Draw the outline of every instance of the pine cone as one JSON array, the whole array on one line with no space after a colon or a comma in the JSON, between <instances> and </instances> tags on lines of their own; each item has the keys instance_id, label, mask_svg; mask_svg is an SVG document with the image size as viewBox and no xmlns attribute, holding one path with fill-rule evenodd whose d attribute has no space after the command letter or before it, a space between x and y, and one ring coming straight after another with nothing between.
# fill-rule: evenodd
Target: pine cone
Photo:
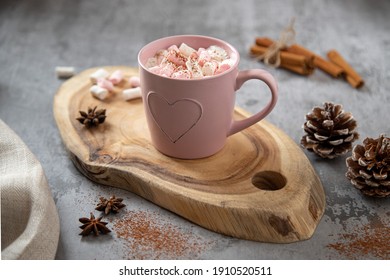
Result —
<instances>
[{"instance_id":1,"label":"pine cone","mask_svg":"<svg viewBox=\"0 0 390 280\"><path fill-rule=\"evenodd\" d=\"M390 196L390 138L382 135L378 139L366 138L363 142L364 146L360 145L354 146L351 156L346 159L346 162L348 169L346 176L356 188L360 190L364 194L368 196L381 197L385 197Z\"/></svg>"},{"instance_id":2,"label":"pine cone","mask_svg":"<svg viewBox=\"0 0 390 280\"><path fill-rule=\"evenodd\" d=\"M360 135L355 131L357 124L351 113L343 111L342 105L326 102L323 107L314 107L306 116L306 121L303 127L306 133L301 140L301 145L310 151L315 153L323 158L327 158L331 159L346 153L352 149L352 142L356 140Z\"/></svg>"},{"instance_id":3,"label":"pine cone","mask_svg":"<svg viewBox=\"0 0 390 280\"><path fill-rule=\"evenodd\" d=\"M106 114L105 116L106 110L104 109L100 109L96 111L97 107L96 105L94 108L92 108L88 107L88 112L80 111L79 112L81 116L81 117L76 118L80 123L85 125L87 127L96 126L104 122L106 118Z\"/></svg>"}]
</instances>

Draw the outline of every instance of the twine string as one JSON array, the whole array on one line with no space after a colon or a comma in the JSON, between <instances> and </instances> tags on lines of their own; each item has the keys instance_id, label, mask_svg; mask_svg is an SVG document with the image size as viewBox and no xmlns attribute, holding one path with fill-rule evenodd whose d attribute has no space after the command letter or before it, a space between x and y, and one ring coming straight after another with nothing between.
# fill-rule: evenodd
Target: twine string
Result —
<instances>
[{"instance_id":1,"label":"twine string","mask_svg":"<svg viewBox=\"0 0 390 280\"><path fill-rule=\"evenodd\" d=\"M259 56L259 59L264 60L264 64L270 65L276 67L276 68L280 66L281 60L280 55L280 51L289 45L294 44L295 42L295 37L296 33L294 27L295 18L292 18L289 24L281 33L279 39L272 44L263 55Z\"/></svg>"}]
</instances>

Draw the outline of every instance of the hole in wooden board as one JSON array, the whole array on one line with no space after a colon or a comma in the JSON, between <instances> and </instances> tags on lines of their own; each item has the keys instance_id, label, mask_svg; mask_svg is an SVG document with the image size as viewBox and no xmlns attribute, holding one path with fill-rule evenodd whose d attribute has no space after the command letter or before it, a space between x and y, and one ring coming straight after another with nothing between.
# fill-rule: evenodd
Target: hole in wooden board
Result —
<instances>
[{"instance_id":1,"label":"hole in wooden board","mask_svg":"<svg viewBox=\"0 0 390 280\"><path fill-rule=\"evenodd\" d=\"M256 187L262 190L271 191L279 190L286 186L287 181L285 177L281 174L277 172L273 171L261 171L257 173L252 177L252 184Z\"/></svg>"}]
</instances>

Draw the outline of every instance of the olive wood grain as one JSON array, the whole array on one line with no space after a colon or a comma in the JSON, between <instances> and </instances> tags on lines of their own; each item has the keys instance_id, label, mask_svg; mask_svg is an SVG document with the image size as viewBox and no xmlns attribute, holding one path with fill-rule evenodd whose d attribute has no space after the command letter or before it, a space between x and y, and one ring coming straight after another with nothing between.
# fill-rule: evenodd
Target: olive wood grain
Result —
<instances>
[{"instance_id":1,"label":"olive wood grain","mask_svg":"<svg viewBox=\"0 0 390 280\"><path fill-rule=\"evenodd\" d=\"M93 98L89 91L90 86L89 75L98 68L93 68L85 71L63 83L54 98L54 115L64 144L77 168L88 178L98 183L128 190L201 226L216 232L239 238L258 241L280 243L288 243L307 239L311 237L324 212L325 204L325 195L320 180L303 152L286 134L268 122L264 120L230 137L221 151L211 157L195 160L183 160L168 157L160 153L152 146L143 110L142 100L138 99L126 102L121 97L121 90L129 86L127 79L119 84L109 98L103 101ZM95 106L107 109L107 120L97 127L87 128L80 124L76 119L79 115L78 111ZM127 78L138 74L137 69L121 66L103 67L111 72L117 69L123 70ZM237 107L234 112L235 119L243 119L249 114Z\"/></svg>"}]
</instances>

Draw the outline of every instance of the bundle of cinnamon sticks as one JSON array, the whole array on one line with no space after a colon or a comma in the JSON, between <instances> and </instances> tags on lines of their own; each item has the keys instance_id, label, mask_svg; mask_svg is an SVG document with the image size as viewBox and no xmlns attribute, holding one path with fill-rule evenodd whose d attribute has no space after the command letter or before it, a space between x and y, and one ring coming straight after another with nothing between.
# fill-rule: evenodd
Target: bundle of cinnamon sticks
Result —
<instances>
[{"instance_id":1,"label":"bundle of cinnamon sticks","mask_svg":"<svg viewBox=\"0 0 390 280\"><path fill-rule=\"evenodd\" d=\"M335 78L344 77L349 84L354 88L358 88L364 85L364 81L336 50L332 50L327 53L328 60L325 59L298 44L292 44L281 49L277 55L279 55L279 66L302 75L309 75L313 73L316 67ZM251 46L250 53L254 56L263 59L268 50L276 43L268 37L259 37L255 39L255 44Z\"/></svg>"}]
</instances>

